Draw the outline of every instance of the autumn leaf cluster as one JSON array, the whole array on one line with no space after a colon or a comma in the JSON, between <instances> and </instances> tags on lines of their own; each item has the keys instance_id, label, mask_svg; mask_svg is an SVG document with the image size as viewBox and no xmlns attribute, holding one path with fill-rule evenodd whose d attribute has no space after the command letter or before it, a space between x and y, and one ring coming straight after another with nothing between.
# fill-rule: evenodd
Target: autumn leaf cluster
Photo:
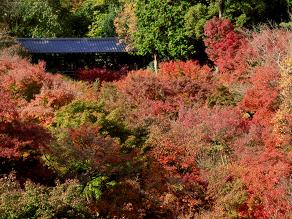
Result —
<instances>
[{"instance_id":1,"label":"autumn leaf cluster","mask_svg":"<svg viewBox=\"0 0 292 219\"><path fill-rule=\"evenodd\" d=\"M3 176L0 181L0 215L22 217L66 217L76 215L80 218L116 217L121 218L285 218L291 218L291 162L292 127L291 78L292 55L291 32L284 29L271 29L264 27L253 33L237 32L229 20L214 18L204 26L204 41L210 62L204 65L195 60L161 62L158 73L143 69L126 73L122 70L116 72L97 69L79 71L79 81L45 72L45 62L34 66L26 60L15 57L1 56L0 61L0 158ZM18 209L10 206L12 199L20 205ZM39 205L39 197L43 197L43 205Z\"/></svg>"}]
</instances>

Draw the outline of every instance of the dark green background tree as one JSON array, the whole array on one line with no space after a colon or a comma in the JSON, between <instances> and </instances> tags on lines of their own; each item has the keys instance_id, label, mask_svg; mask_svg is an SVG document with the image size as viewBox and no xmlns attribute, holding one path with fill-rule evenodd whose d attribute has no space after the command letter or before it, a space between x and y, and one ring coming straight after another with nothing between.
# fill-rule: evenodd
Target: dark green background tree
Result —
<instances>
[{"instance_id":1,"label":"dark green background tree","mask_svg":"<svg viewBox=\"0 0 292 219\"><path fill-rule=\"evenodd\" d=\"M288 0L204 0L183 1L160 0L136 0L137 31L132 36L135 48L139 54L144 55L149 54L156 55L163 59L185 59L193 57L197 53L202 50L203 25L214 16L219 16L231 19L237 27L251 27L258 24L265 23L280 23L289 19L288 12Z\"/></svg>"}]
</instances>

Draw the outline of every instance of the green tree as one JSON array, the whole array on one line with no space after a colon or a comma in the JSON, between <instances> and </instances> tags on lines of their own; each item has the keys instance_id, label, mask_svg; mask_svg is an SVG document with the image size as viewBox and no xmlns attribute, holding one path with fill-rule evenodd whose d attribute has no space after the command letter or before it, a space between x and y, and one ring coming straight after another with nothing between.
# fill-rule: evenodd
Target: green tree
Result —
<instances>
[{"instance_id":1,"label":"green tree","mask_svg":"<svg viewBox=\"0 0 292 219\"><path fill-rule=\"evenodd\" d=\"M93 17L93 21L89 27L89 31L87 35L87 36L92 37L110 37L115 36L114 20L118 10L117 6L113 4L110 4L105 12L102 12L98 10L94 12Z\"/></svg>"},{"instance_id":2,"label":"green tree","mask_svg":"<svg viewBox=\"0 0 292 219\"><path fill-rule=\"evenodd\" d=\"M208 4L216 4L218 8L218 16L228 18L235 22L238 27L255 25L259 23L273 22L278 23L285 21L289 19L288 9L290 0L210 0Z\"/></svg>"},{"instance_id":3,"label":"green tree","mask_svg":"<svg viewBox=\"0 0 292 219\"><path fill-rule=\"evenodd\" d=\"M58 16L50 5L48 1L44 0L45 1L25 0L20 0L14 7L14 9L9 16L9 21L8 21L10 28L11 32L14 36L23 37L55 37L60 35L61 31L61 26L58 21Z\"/></svg>"},{"instance_id":4,"label":"green tree","mask_svg":"<svg viewBox=\"0 0 292 219\"><path fill-rule=\"evenodd\" d=\"M81 7L83 0L48 0L50 5L58 16L58 21L61 26L61 31L60 36L65 37L83 37L88 31L88 26L89 26L91 22L87 17L85 13L79 13L79 8Z\"/></svg>"},{"instance_id":5,"label":"green tree","mask_svg":"<svg viewBox=\"0 0 292 219\"><path fill-rule=\"evenodd\" d=\"M138 54L142 55L153 54L154 58L158 57L161 59L186 59L191 57L197 53L204 50L202 42L203 28L206 22L214 16L229 18L235 23L237 27L250 26L256 24L266 22L274 22L279 23L288 19L288 4L290 0L204 0L181 1L161 0L123 0L123 7L122 12L118 14L116 21L117 34L127 41L132 43ZM130 25L125 18L131 18L136 26L136 29ZM133 18L133 13L135 14L136 18Z\"/></svg>"},{"instance_id":6,"label":"green tree","mask_svg":"<svg viewBox=\"0 0 292 219\"><path fill-rule=\"evenodd\" d=\"M196 50L196 37L190 34L190 28L187 24L185 16L191 7L196 5L197 1L185 1L187 0L179 1L157 0L145 1L147 0L137 0L136 12L137 20L137 30L134 34L134 46L137 50L138 54L144 55L149 54L154 54L154 65L157 65L156 57L163 59L185 59L195 54Z\"/></svg>"},{"instance_id":7,"label":"green tree","mask_svg":"<svg viewBox=\"0 0 292 219\"><path fill-rule=\"evenodd\" d=\"M7 25L11 19L12 18L10 18L14 11L20 0L1 0L0 3L0 12L1 10L0 17L0 23L2 23L2 25Z\"/></svg>"},{"instance_id":8,"label":"green tree","mask_svg":"<svg viewBox=\"0 0 292 219\"><path fill-rule=\"evenodd\" d=\"M187 33L190 37L195 36L197 40L198 40L202 39L204 26L207 20L211 19L214 16L218 14L218 5L212 2L208 5L208 4L199 3L189 8L189 9L184 18L185 20L185 26Z\"/></svg>"},{"instance_id":9,"label":"green tree","mask_svg":"<svg viewBox=\"0 0 292 219\"><path fill-rule=\"evenodd\" d=\"M120 0L121 5L121 9L119 13L116 16L114 22L115 27L115 31L118 36L121 40L127 44L128 48L128 50L132 50L134 45L134 35L137 30L137 22L136 9L137 3L136 5L136 0Z\"/></svg>"},{"instance_id":10,"label":"green tree","mask_svg":"<svg viewBox=\"0 0 292 219\"><path fill-rule=\"evenodd\" d=\"M113 36L115 35L114 20L115 17L119 10L119 4L118 0L84 0L77 10L76 9L76 14L80 16L80 15L84 17L88 24L88 31L86 35L90 37L106 37Z\"/></svg>"}]
</instances>

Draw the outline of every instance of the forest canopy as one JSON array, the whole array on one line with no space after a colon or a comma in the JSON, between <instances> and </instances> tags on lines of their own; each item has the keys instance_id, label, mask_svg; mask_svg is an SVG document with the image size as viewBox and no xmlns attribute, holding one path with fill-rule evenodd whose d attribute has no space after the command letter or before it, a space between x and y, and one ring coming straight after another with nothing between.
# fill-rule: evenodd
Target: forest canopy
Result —
<instances>
[{"instance_id":1,"label":"forest canopy","mask_svg":"<svg viewBox=\"0 0 292 219\"><path fill-rule=\"evenodd\" d=\"M229 19L239 28L245 27L249 28L255 25L266 23L277 25L289 22L289 11L291 8L291 1L285 0L254 0L250 1L242 0L200 0L184 1L153 0L149 1L143 0L76 0L72 1L64 0L3 0L0 4L0 9L4 12L0 16L1 26L9 30L11 35L17 37L109 37L116 36L127 42L129 48L133 48L138 54L149 55L157 54L162 59L185 59L193 57L196 53L201 55L204 50L202 41L203 33L203 28L206 22L214 16L218 16Z\"/></svg>"}]
</instances>

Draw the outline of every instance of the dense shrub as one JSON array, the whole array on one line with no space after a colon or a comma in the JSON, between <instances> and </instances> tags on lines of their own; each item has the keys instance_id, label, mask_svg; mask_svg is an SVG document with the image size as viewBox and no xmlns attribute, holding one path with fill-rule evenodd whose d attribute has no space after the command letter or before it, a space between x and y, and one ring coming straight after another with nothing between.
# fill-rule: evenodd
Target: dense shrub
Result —
<instances>
[{"instance_id":1,"label":"dense shrub","mask_svg":"<svg viewBox=\"0 0 292 219\"><path fill-rule=\"evenodd\" d=\"M48 144L50 140L50 135L45 129L40 126L30 123L25 123L20 120L15 103L12 98L6 91L0 90L0 97L1 95L0 104L0 157L18 159L22 157L26 157L30 155L38 155L40 152L40 150L47 148Z\"/></svg>"},{"instance_id":2,"label":"dense shrub","mask_svg":"<svg viewBox=\"0 0 292 219\"><path fill-rule=\"evenodd\" d=\"M217 106L236 106L237 104L241 99L241 93L234 91L230 90L228 87L224 86L218 86L216 90L212 95L208 97L208 106L212 107Z\"/></svg>"},{"instance_id":3,"label":"dense shrub","mask_svg":"<svg viewBox=\"0 0 292 219\"><path fill-rule=\"evenodd\" d=\"M195 80L199 78L209 74L211 70L208 66L200 66L199 62L190 60L185 62L181 61L175 61L163 62L159 64L159 76L165 75L167 77L172 78L170 77L177 78L182 76L186 76L191 78Z\"/></svg>"},{"instance_id":4,"label":"dense shrub","mask_svg":"<svg viewBox=\"0 0 292 219\"><path fill-rule=\"evenodd\" d=\"M52 125L58 129L56 130L64 130L64 128L77 128L86 123L96 124L96 125L100 126L100 132L104 135L109 135L112 137L118 138L123 144L132 133L126 126L124 122L120 120L119 114L118 110L114 110L110 112L105 111L103 108L103 101L96 102L92 102L79 100L71 103L61 108L56 113L54 121Z\"/></svg>"},{"instance_id":5,"label":"dense shrub","mask_svg":"<svg viewBox=\"0 0 292 219\"><path fill-rule=\"evenodd\" d=\"M49 164L53 165L57 165L56 169L67 174L66 171L70 174L76 174L75 172L80 170L82 172L91 171L91 173L106 173L110 174L109 167L108 165L110 165L121 162L122 156L120 153L120 148L119 144L114 141L111 137L107 137L103 136L99 133L100 128L98 126L91 124L84 124L79 127L74 129L72 128L63 133L63 137L59 137L58 141L51 146L51 150Z\"/></svg>"},{"instance_id":6,"label":"dense shrub","mask_svg":"<svg viewBox=\"0 0 292 219\"><path fill-rule=\"evenodd\" d=\"M281 89L279 81L280 77L280 71L279 62L281 57L285 57L289 49L283 45L289 45L289 40L288 33L281 30L273 30L267 31L267 29L263 29L249 41L255 55L253 59L257 60L257 64L251 68L252 71L250 80L250 84L240 104L241 109L249 114L254 126L258 126L261 130L261 137L266 146L274 148L277 143L274 135L273 134L273 118L276 114L282 102L280 92Z\"/></svg>"},{"instance_id":7,"label":"dense shrub","mask_svg":"<svg viewBox=\"0 0 292 219\"><path fill-rule=\"evenodd\" d=\"M215 17L207 22L204 28L205 39L204 41L207 48L206 51L210 60L212 60L216 66L218 66L221 77L224 80L222 81L230 83L243 77L247 70L246 60L247 52L247 39L243 35L239 33L234 31L234 28L230 20L226 19L219 19Z\"/></svg>"},{"instance_id":8,"label":"dense shrub","mask_svg":"<svg viewBox=\"0 0 292 219\"><path fill-rule=\"evenodd\" d=\"M239 175L239 173L241 170L240 166L236 166L235 164L231 164L223 166L219 166L210 170L207 177L209 182L207 190L207 198L211 205L211 211L209 211L205 217L206 218L222 217L223 218L245 218L248 216L243 212L246 208L246 202L248 195L246 186L243 182Z\"/></svg>"},{"instance_id":9,"label":"dense shrub","mask_svg":"<svg viewBox=\"0 0 292 219\"><path fill-rule=\"evenodd\" d=\"M97 80L101 81L99 82L105 81L109 82L118 80L125 76L127 73L127 69L126 67L122 67L118 70L112 70L104 68L83 69L78 70L76 73L78 79L86 81L93 82Z\"/></svg>"},{"instance_id":10,"label":"dense shrub","mask_svg":"<svg viewBox=\"0 0 292 219\"><path fill-rule=\"evenodd\" d=\"M75 180L67 181L63 184L59 183L54 187L50 188L34 184L31 182L26 182L23 189L12 174L11 174L0 179L0 212L1 218L62 218L66 217L75 218L88 218L90 215L89 210L86 206L85 198L82 195L82 186Z\"/></svg>"},{"instance_id":11,"label":"dense shrub","mask_svg":"<svg viewBox=\"0 0 292 219\"><path fill-rule=\"evenodd\" d=\"M243 181L247 188L248 194L246 214L252 217L267 218L271 217L280 218L285 218L289 213L289 203L284 181L289 180L289 162L287 157L276 149L265 149L257 154L253 153L248 154L244 153L239 163L242 168L241 176Z\"/></svg>"},{"instance_id":12,"label":"dense shrub","mask_svg":"<svg viewBox=\"0 0 292 219\"><path fill-rule=\"evenodd\" d=\"M21 97L27 101L29 102L30 101L34 98L36 94L39 94L43 83L45 83L44 64L45 63L41 63L38 65L31 65L23 61L22 62L22 67L20 68L16 65L19 63L11 63L11 67L6 73L2 74L2 81L1 83L3 87L10 91L13 95L17 97ZM9 57L5 58L9 60Z\"/></svg>"},{"instance_id":13,"label":"dense shrub","mask_svg":"<svg viewBox=\"0 0 292 219\"><path fill-rule=\"evenodd\" d=\"M58 110L53 124L55 127L66 128L77 128L84 124L88 122L95 123L99 118L103 116L103 111L101 107L97 102L92 102L77 100L63 107L59 110Z\"/></svg>"},{"instance_id":14,"label":"dense shrub","mask_svg":"<svg viewBox=\"0 0 292 219\"><path fill-rule=\"evenodd\" d=\"M161 117L176 117L181 106L190 107L198 107L204 105L210 92L212 91L212 84L214 83L211 76L210 69L206 67L200 68L196 62L178 62L178 64L174 62L161 64L161 71L156 75L149 71L142 71L132 72L124 79L116 82L118 89L131 105L133 114L129 117L134 116L133 122L141 124L150 123L154 122ZM185 66L179 70L175 70L175 66ZM192 67L187 73L187 66ZM172 69L171 72L166 69Z\"/></svg>"},{"instance_id":15,"label":"dense shrub","mask_svg":"<svg viewBox=\"0 0 292 219\"><path fill-rule=\"evenodd\" d=\"M277 117L280 113L283 100L281 96L281 73L279 63L281 59L286 57L289 51L289 34L291 39L291 33L280 30L271 30L263 29L252 38L250 44L255 55L256 65L252 66L251 71L250 86L247 90L239 107L248 115L250 122L250 130L246 139L246 136L239 140L237 145L239 150L237 151L239 164L243 167L241 174L243 181L247 187L248 192L247 207L246 214L253 217L267 218L271 217L280 218L287 217L289 212L288 207L286 182L289 181L289 163L287 155L279 147L281 140L275 132L275 122ZM288 123L283 126L287 127Z\"/></svg>"},{"instance_id":16,"label":"dense shrub","mask_svg":"<svg viewBox=\"0 0 292 219\"><path fill-rule=\"evenodd\" d=\"M289 193L291 189L290 169L291 143L291 49L290 44L291 32L280 29L261 28L256 32L245 34L235 31L230 21L214 18L205 25L205 41L209 57L215 66L214 70L195 61L170 61L160 63L157 74L148 70L131 71L120 79L100 69L84 71L84 80L95 80L98 74L103 84L73 81L60 76L45 73L43 64L32 65L18 58L1 57L0 66L0 128L2 172L25 164L22 171L16 171L22 187L13 188L10 192L17 196L10 195L8 189L4 191L0 209L5 217L10 214L35 217L85 217L87 209L76 207L84 199L79 190L80 183L91 212L98 213L100 217L123 218L291 218ZM54 188L23 183L43 161L54 171L49 182L37 181L49 185L54 177L61 179L64 184L57 184ZM30 155L42 155L35 165L29 165ZM76 202L58 200L65 195L76 198ZM7 207L12 198L21 208ZM43 206L36 202L40 196L45 200ZM52 198L54 189L58 191L58 198ZM66 179L78 179L78 182L67 182ZM74 184L75 191L65 190ZM5 166L17 161L10 169ZM29 202L26 197L34 191ZM7 184L2 176L3 185Z\"/></svg>"},{"instance_id":17,"label":"dense shrub","mask_svg":"<svg viewBox=\"0 0 292 219\"><path fill-rule=\"evenodd\" d=\"M92 89L87 85L70 81L59 75L54 75L44 72L45 63L41 62L37 65L33 65L26 61L19 58L15 58L4 56L0 56L0 79L1 77L0 87L10 93L15 100L16 108L23 120L32 121L42 124L49 125L53 120L55 111L74 100L82 97L84 99L90 99L92 95Z\"/></svg>"}]
</instances>

